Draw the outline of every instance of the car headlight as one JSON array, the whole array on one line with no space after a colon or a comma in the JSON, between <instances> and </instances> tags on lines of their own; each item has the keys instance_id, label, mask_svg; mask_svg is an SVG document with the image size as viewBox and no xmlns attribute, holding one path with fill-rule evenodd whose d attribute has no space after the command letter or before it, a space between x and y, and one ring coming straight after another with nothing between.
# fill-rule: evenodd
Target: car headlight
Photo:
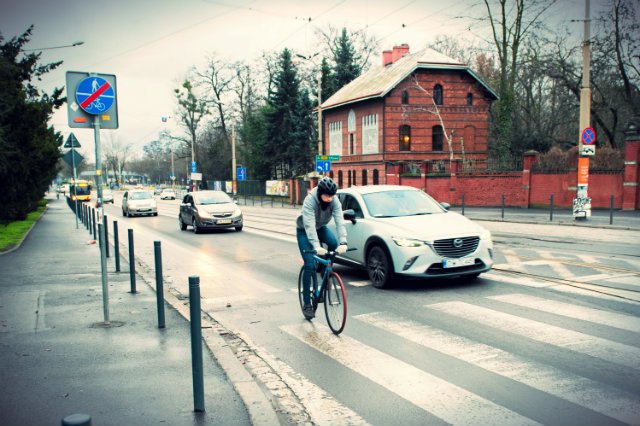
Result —
<instances>
[{"instance_id":1,"label":"car headlight","mask_svg":"<svg viewBox=\"0 0 640 426\"><path fill-rule=\"evenodd\" d=\"M480 239L486 241L491 241L492 239L490 231L486 230L482 230L484 231L480 234Z\"/></svg>"},{"instance_id":2,"label":"car headlight","mask_svg":"<svg viewBox=\"0 0 640 426\"><path fill-rule=\"evenodd\" d=\"M391 237L395 244L402 247L419 247L424 245L424 242L421 240L409 238L397 237Z\"/></svg>"},{"instance_id":3,"label":"car headlight","mask_svg":"<svg viewBox=\"0 0 640 426\"><path fill-rule=\"evenodd\" d=\"M210 219L212 218L211 214L205 211L202 211L198 210L197 213L198 217L205 219Z\"/></svg>"}]
</instances>

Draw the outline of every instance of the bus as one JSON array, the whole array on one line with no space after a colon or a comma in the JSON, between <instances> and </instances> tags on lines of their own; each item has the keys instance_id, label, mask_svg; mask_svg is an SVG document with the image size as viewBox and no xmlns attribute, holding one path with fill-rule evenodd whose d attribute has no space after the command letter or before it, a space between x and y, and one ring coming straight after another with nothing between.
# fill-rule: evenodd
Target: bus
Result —
<instances>
[{"instance_id":1,"label":"bus","mask_svg":"<svg viewBox=\"0 0 640 426\"><path fill-rule=\"evenodd\" d=\"M92 182L85 180L71 180L69 187L69 191L67 196L71 202L76 201L83 202L91 200L91 186Z\"/></svg>"}]
</instances>

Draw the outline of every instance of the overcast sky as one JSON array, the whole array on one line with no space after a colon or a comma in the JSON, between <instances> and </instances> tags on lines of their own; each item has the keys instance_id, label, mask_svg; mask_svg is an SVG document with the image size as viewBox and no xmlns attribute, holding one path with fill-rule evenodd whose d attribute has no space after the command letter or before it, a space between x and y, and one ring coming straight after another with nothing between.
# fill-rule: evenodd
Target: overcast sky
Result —
<instances>
[{"instance_id":1,"label":"overcast sky","mask_svg":"<svg viewBox=\"0 0 640 426\"><path fill-rule=\"evenodd\" d=\"M83 71L116 75L119 118L119 130L103 130L103 141L107 132L114 132L118 140L133 145L138 152L144 144L156 139L163 126L161 116L173 116L176 108L173 92L190 67L202 64L212 52L222 59L252 61L266 51L280 51L286 47L302 53L315 53L315 28L330 25L351 30L365 29L379 40L381 51L402 43L409 43L412 52L420 49L440 35L473 37L486 35L486 29L476 26L469 30L470 20L459 17L482 16L482 0L232 0L113 0L100 2L93 0L0 0L0 31L6 40L23 33L31 24L35 25L32 41L26 48L38 49L72 44L77 41L84 41L82 46L43 51L42 62L65 61L58 71L45 75L40 87L50 93L53 87L65 86L65 71ZM582 35L582 25L568 20L584 18L584 0L559 0L547 16L574 29L576 34ZM67 128L66 105L53 117L52 124L66 136L72 130L83 146L83 150L93 162L93 130ZM175 134L181 131L171 119L167 126ZM603 0L591 0L592 14Z\"/></svg>"}]
</instances>

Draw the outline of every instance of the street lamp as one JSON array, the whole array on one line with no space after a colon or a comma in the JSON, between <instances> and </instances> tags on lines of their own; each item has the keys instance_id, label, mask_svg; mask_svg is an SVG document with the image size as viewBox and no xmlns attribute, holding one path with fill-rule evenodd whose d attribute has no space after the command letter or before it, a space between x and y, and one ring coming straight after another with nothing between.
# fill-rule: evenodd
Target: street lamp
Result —
<instances>
[{"instance_id":1,"label":"street lamp","mask_svg":"<svg viewBox=\"0 0 640 426\"><path fill-rule=\"evenodd\" d=\"M84 44L84 42L82 41L77 41L73 43L66 45L57 46L41 48L33 49L21 49L21 52L25 52L38 51L56 49L71 47L79 46Z\"/></svg>"}]
</instances>

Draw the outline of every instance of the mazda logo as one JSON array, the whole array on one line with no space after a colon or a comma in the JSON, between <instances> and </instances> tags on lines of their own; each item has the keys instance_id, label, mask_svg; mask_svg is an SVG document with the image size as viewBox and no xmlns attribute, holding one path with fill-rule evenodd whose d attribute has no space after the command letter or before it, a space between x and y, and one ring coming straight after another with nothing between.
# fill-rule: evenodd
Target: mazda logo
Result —
<instances>
[{"instance_id":1,"label":"mazda logo","mask_svg":"<svg viewBox=\"0 0 640 426\"><path fill-rule=\"evenodd\" d=\"M463 240L460 238L458 238L453 240L453 246L456 248L461 248L463 244Z\"/></svg>"}]
</instances>

